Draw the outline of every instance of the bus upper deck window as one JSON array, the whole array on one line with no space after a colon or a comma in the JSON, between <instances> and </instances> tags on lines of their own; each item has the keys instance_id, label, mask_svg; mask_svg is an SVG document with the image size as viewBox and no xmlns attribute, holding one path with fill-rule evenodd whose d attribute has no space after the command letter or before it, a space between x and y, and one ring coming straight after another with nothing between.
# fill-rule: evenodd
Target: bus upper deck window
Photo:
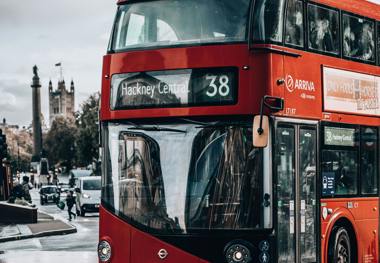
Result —
<instances>
[{"instance_id":1,"label":"bus upper deck window","mask_svg":"<svg viewBox=\"0 0 380 263\"><path fill-rule=\"evenodd\" d=\"M286 18L285 27L285 43L288 44L303 47L304 45L304 40L303 17L303 5L302 1L296 0L290 0L288 2Z\"/></svg>"},{"instance_id":2,"label":"bus upper deck window","mask_svg":"<svg viewBox=\"0 0 380 263\"><path fill-rule=\"evenodd\" d=\"M325 52L336 54L339 54L339 15L338 11L329 9L315 5L309 3L308 8L308 26L309 34L308 45L309 49Z\"/></svg>"},{"instance_id":3,"label":"bus upper deck window","mask_svg":"<svg viewBox=\"0 0 380 263\"><path fill-rule=\"evenodd\" d=\"M259 0L255 2L254 13L254 29L253 33L255 41L260 42L267 42L265 41L274 42L282 42L283 30L283 21L285 1L283 0L276 1L266 0Z\"/></svg>"},{"instance_id":4,"label":"bus upper deck window","mask_svg":"<svg viewBox=\"0 0 380 263\"><path fill-rule=\"evenodd\" d=\"M343 56L374 62L375 60L375 33L374 22L369 20L353 16L347 14L343 14Z\"/></svg>"},{"instance_id":5,"label":"bus upper deck window","mask_svg":"<svg viewBox=\"0 0 380 263\"><path fill-rule=\"evenodd\" d=\"M238 0L234 2L227 0L187 0L181 1L163 0L161 1L135 1L120 6L117 15L111 48L117 52L125 49L134 48L153 48L162 46L185 45L203 43L218 43L245 42L247 37L247 23L249 11L250 0Z\"/></svg>"}]
</instances>

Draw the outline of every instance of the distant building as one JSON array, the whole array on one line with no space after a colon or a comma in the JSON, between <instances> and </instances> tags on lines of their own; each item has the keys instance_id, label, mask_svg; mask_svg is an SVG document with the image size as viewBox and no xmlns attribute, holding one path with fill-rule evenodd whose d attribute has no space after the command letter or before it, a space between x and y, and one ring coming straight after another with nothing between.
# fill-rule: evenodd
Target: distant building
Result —
<instances>
[{"instance_id":1,"label":"distant building","mask_svg":"<svg viewBox=\"0 0 380 263\"><path fill-rule=\"evenodd\" d=\"M0 124L0 129L4 130L3 131L4 133L6 129L17 130L19 129L19 126L17 125L12 125L7 123L5 118L3 118L2 122Z\"/></svg>"},{"instance_id":2,"label":"distant building","mask_svg":"<svg viewBox=\"0 0 380 263\"><path fill-rule=\"evenodd\" d=\"M0 124L0 128L6 136L9 154L18 160L30 161L32 157L33 151L33 129L32 124L28 129L25 127L20 128L20 126L7 123L5 117ZM13 168L18 168L17 166Z\"/></svg>"},{"instance_id":3,"label":"distant building","mask_svg":"<svg viewBox=\"0 0 380 263\"><path fill-rule=\"evenodd\" d=\"M58 82L58 86L56 90L53 89L52 81L49 81L49 123L51 128L52 124L56 117L61 116L67 118L73 118L75 111L74 104L75 106L75 97L74 93L75 93L74 83L75 82L71 81L70 90L66 90L66 85L64 80Z\"/></svg>"}]
</instances>

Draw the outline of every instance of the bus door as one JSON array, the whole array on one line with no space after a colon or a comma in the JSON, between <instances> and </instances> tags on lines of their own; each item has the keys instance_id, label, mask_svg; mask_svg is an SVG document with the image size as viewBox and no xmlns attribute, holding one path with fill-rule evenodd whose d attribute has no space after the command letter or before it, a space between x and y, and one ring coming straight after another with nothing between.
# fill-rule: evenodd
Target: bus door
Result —
<instances>
[{"instance_id":1,"label":"bus door","mask_svg":"<svg viewBox=\"0 0 380 263\"><path fill-rule=\"evenodd\" d=\"M274 170L276 171L277 217L277 246L278 262L285 263L304 263L317 262L317 211L318 211L316 199L317 151L317 124L292 124L288 122L277 122L275 134L275 165Z\"/></svg>"}]
</instances>

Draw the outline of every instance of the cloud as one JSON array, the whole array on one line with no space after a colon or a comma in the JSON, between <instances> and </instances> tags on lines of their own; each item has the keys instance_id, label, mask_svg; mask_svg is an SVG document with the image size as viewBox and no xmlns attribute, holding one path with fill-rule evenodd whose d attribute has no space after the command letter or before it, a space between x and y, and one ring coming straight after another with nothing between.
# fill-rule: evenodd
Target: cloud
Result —
<instances>
[{"instance_id":1,"label":"cloud","mask_svg":"<svg viewBox=\"0 0 380 263\"><path fill-rule=\"evenodd\" d=\"M15 95L8 92L1 92L1 89L0 91L2 94L2 96L0 98L0 108L4 111L13 111L17 110L17 100Z\"/></svg>"},{"instance_id":2,"label":"cloud","mask_svg":"<svg viewBox=\"0 0 380 263\"><path fill-rule=\"evenodd\" d=\"M77 0L54 1L48 0L20 1L8 0L0 0L0 29L2 41L0 42L1 58L4 63L0 63L0 119L5 115L10 123L22 125L27 125L31 123L32 100L30 84L33 76L32 67L38 65L42 85L41 92L42 113L48 118L48 83L51 78L55 89L59 78L59 68L53 66L58 62L62 62L64 77L67 83L74 79L76 90L76 111L81 103L91 94L100 90L101 82L102 57L106 52L109 36L111 31L116 9L115 1L94 0L85 5L79 5Z\"/></svg>"},{"instance_id":3,"label":"cloud","mask_svg":"<svg viewBox=\"0 0 380 263\"><path fill-rule=\"evenodd\" d=\"M0 118L6 118L8 121L11 120L11 123L21 123L26 125L31 122L31 114L27 114L31 111L32 104L31 100L32 96L32 91L29 83L22 83L15 79L9 79L5 80L0 80ZM30 120L29 122L26 120Z\"/></svg>"}]
</instances>

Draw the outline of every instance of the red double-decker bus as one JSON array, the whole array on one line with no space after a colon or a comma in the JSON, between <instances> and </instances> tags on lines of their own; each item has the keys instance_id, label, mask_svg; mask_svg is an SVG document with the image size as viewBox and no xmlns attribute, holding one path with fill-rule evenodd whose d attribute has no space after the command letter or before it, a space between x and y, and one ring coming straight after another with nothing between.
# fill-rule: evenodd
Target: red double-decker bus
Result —
<instances>
[{"instance_id":1,"label":"red double-decker bus","mask_svg":"<svg viewBox=\"0 0 380 263\"><path fill-rule=\"evenodd\" d=\"M380 110L380 6L360 0L327 0L311 1L289 0L175 0L137 1L120 0L108 52L103 61L101 108L102 151L103 155L102 199L100 211L100 238L98 249L100 262L124 263L183 262L244 263L293 262L379 262L379 142Z\"/></svg>"}]
</instances>

